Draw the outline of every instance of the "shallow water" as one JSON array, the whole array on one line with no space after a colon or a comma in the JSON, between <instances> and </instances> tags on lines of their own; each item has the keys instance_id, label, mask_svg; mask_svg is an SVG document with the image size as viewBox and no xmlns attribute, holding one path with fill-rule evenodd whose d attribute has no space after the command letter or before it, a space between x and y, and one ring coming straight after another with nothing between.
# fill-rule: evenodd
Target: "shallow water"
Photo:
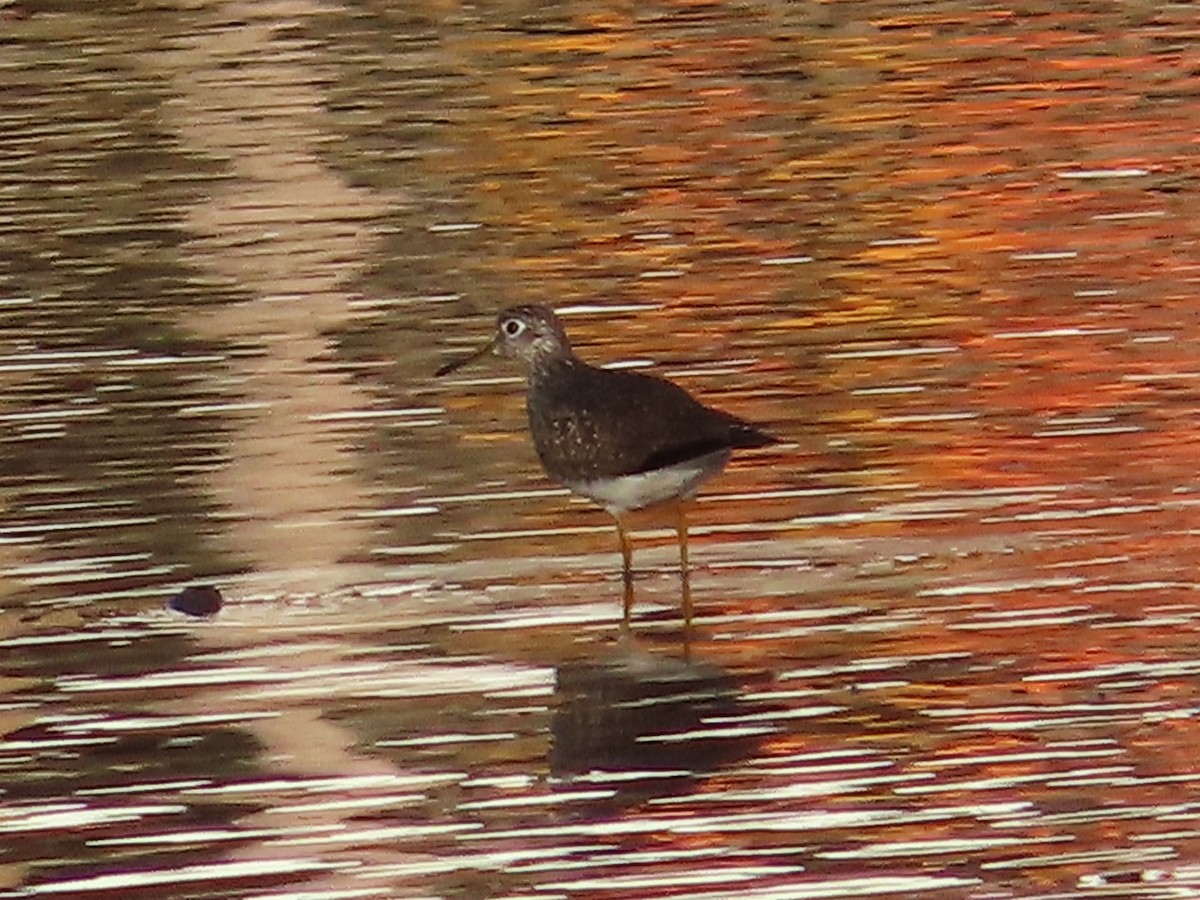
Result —
<instances>
[{"instance_id":1,"label":"shallow water","mask_svg":"<svg viewBox=\"0 0 1200 900\"><path fill-rule=\"evenodd\" d=\"M1196 32L1187 5L882 3L596 6L275 3L107 4L97 13L30 0L0 10L0 599L0 897L357 898L1186 897L1200 895L1200 794L1196 786L1196 448ZM621 636L619 559L610 517L545 481L525 434L519 371L498 359L434 380L437 366L486 337L496 309L516 301L556 305L586 359L653 370L780 435L782 444L739 456L691 510L696 636L683 641L672 522L650 513L635 522L636 608L631 635ZM211 620L166 612L165 599L187 584L215 584L227 603Z\"/></svg>"}]
</instances>

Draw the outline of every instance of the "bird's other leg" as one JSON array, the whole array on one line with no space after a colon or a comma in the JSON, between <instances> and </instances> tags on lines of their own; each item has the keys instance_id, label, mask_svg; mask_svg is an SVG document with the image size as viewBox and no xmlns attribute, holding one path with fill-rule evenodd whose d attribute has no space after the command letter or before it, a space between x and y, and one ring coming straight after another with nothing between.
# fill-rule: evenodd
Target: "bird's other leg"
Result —
<instances>
[{"instance_id":1,"label":"bird's other leg","mask_svg":"<svg viewBox=\"0 0 1200 900\"><path fill-rule=\"evenodd\" d=\"M692 625L692 600L691 596L688 548L688 528L686 516L686 502L681 500L676 503L676 529L680 553L680 559L682 590L682 605L685 639L690 636Z\"/></svg>"},{"instance_id":2,"label":"bird's other leg","mask_svg":"<svg viewBox=\"0 0 1200 900\"><path fill-rule=\"evenodd\" d=\"M630 623L633 600L633 581L631 561L632 555L632 544L621 515L614 513L622 557L623 597L623 612L622 629L628 631Z\"/></svg>"}]
</instances>

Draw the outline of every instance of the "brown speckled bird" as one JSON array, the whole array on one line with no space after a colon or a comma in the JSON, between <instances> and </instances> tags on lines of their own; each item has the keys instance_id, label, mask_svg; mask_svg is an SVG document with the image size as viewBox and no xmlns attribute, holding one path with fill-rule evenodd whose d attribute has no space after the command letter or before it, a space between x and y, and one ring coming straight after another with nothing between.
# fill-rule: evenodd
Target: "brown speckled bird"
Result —
<instances>
[{"instance_id":1,"label":"brown speckled bird","mask_svg":"<svg viewBox=\"0 0 1200 900\"><path fill-rule=\"evenodd\" d=\"M615 517L622 556L624 592L623 625L628 628L633 599L630 539L624 523L625 513L673 500L677 508L676 528L680 552L685 628L690 630L692 614L687 543L687 525L684 504L706 480L722 470L734 449L759 448L775 442L775 438L738 417L703 405L670 381L641 372L598 368L576 357L560 321L549 308L528 304L500 312L494 339L472 355L444 365L436 374L443 376L491 352L524 360L528 365L527 413L533 442L546 474L573 492L597 502Z\"/></svg>"}]
</instances>

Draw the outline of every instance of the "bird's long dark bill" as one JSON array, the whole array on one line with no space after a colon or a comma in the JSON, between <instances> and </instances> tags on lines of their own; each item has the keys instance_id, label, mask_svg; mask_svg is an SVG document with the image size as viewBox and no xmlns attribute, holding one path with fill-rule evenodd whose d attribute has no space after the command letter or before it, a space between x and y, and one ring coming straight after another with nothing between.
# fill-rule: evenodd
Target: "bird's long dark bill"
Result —
<instances>
[{"instance_id":1,"label":"bird's long dark bill","mask_svg":"<svg viewBox=\"0 0 1200 900\"><path fill-rule=\"evenodd\" d=\"M484 356L493 351L495 345L494 341L485 345L478 350L463 358L449 362L440 367L435 373L436 377L441 377L449 374Z\"/></svg>"}]
</instances>

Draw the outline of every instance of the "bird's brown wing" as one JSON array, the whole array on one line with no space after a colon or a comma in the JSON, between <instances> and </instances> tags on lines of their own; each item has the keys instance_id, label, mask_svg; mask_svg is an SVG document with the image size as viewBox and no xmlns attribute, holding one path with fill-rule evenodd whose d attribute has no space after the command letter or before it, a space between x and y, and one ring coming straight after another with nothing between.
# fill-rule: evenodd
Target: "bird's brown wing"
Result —
<instances>
[{"instance_id":1,"label":"bird's brown wing","mask_svg":"<svg viewBox=\"0 0 1200 900\"><path fill-rule=\"evenodd\" d=\"M739 418L701 404L673 382L643 373L597 369L577 361L531 383L529 409L531 429L543 465L554 479L569 481L635 474L693 459L721 449L763 446L775 440Z\"/></svg>"}]
</instances>

